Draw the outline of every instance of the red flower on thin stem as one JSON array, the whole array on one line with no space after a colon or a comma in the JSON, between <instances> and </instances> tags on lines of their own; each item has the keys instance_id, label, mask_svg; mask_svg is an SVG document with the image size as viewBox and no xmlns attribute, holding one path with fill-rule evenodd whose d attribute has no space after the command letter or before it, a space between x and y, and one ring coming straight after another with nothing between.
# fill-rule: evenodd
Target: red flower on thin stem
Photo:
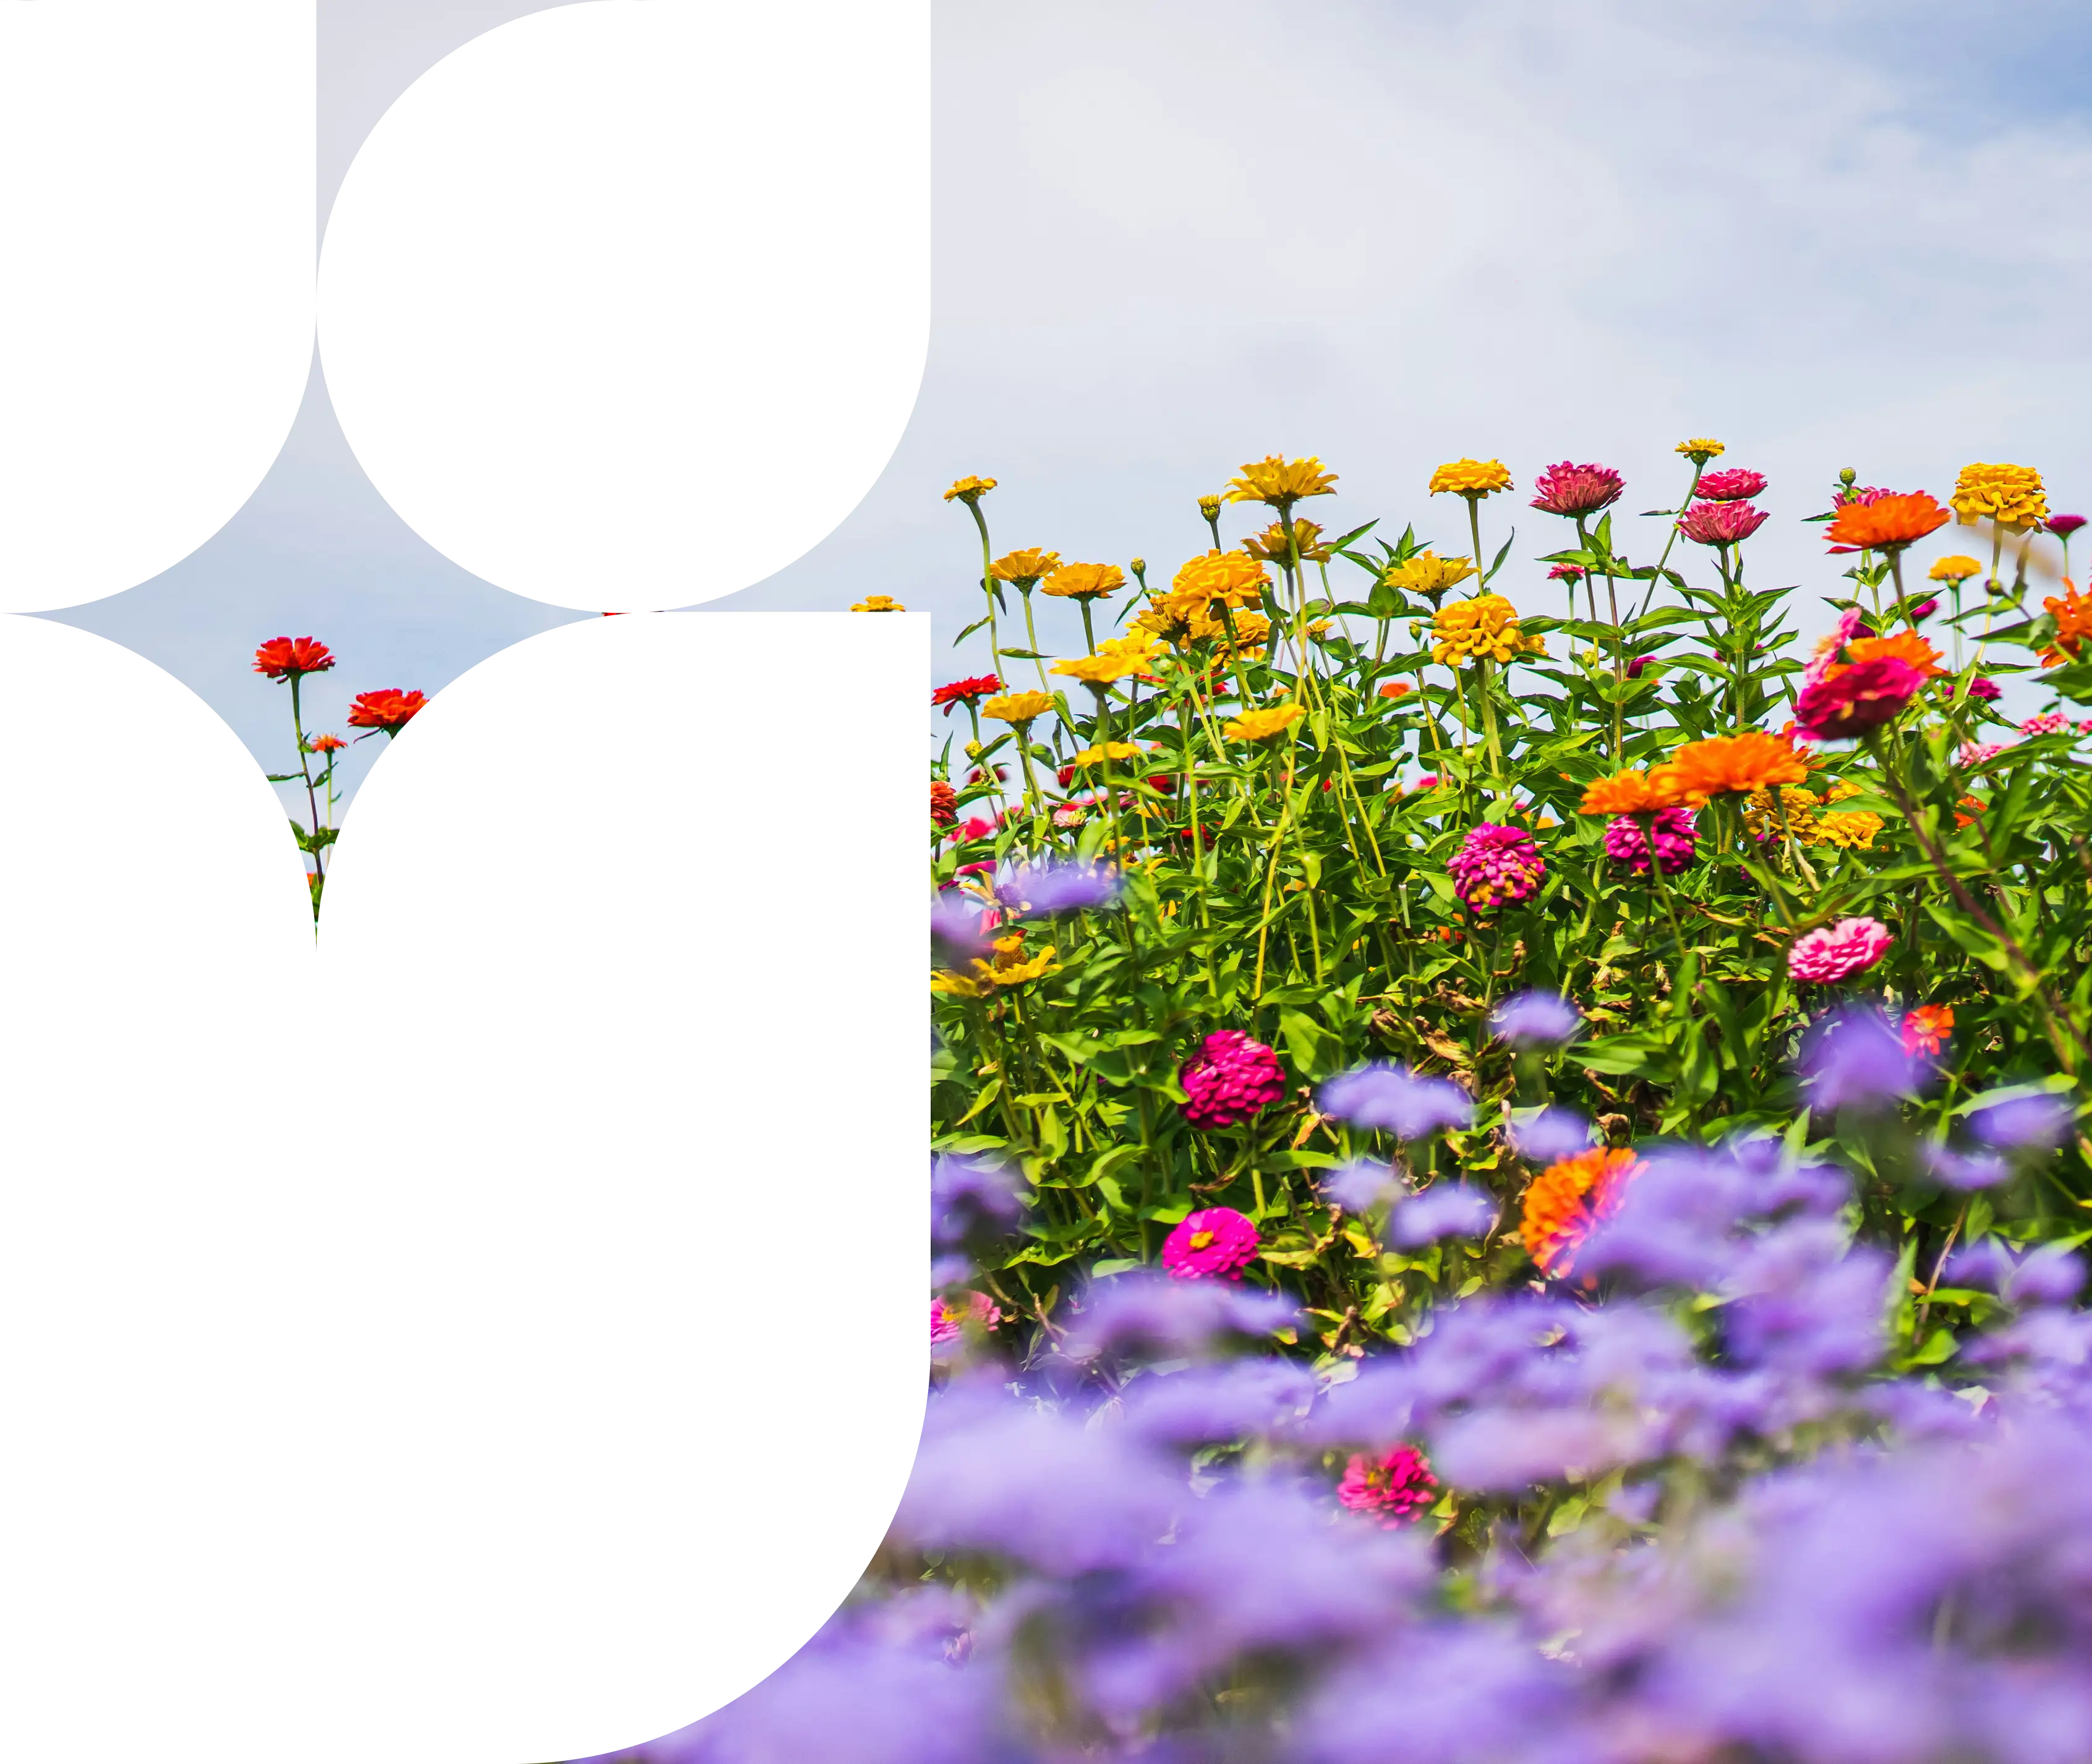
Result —
<instances>
[{"instance_id":1,"label":"red flower on thin stem","mask_svg":"<svg viewBox=\"0 0 2092 1764\"><path fill-rule=\"evenodd\" d=\"M342 737L330 733L313 737L307 744L309 750L316 754L328 754L342 750L347 744Z\"/></svg>"},{"instance_id":2,"label":"red flower on thin stem","mask_svg":"<svg viewBox=\"0 0 2092 1764\"><path fill-rule=\"evenodd\" d=\"M295 638L280 637L264 642L255 652L253 670L274 680L293 680L305 674L333 668L336 661L327 646L309 636Z\"/></svg>"},{"instance_id":3,"label":"red flower on thin stem","mask_svg":"<svg viewBox=\"0 0 2092 1764\"><path fill-rule=\"evenodd\" d=\"M953 706L962 703L970 704L1003 690L1003 683L998 676L992 674L956 681L933 689L931 702L932 707L942 707L944 715L949 717Z\"/></svg>"},{"instance_id":4,"label":"red flower on thin stem","mask_svg":"<svg viewBox=\"0 0 2092 1764\"><path fill-rule=\"evenodd\" d=\"M402 692L395 689L383 689L357 694L346 720L350 726L383 732L391 737L426 705L425 695L418 690Z\"/></svg>"}]
</instances>

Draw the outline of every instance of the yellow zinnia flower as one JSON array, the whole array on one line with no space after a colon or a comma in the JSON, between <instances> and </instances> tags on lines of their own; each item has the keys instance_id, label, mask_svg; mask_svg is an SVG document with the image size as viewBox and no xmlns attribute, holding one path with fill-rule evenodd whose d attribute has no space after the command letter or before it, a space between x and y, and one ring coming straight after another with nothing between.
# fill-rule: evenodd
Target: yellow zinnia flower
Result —
<instances>
[{"instance_id":1,"label":"yellow zinnia flower","mask_svg":"<svg viewBox=\"0 0 2092 1764\"><path fill-rule=\"evenodd\" d=\"M1262 589L1269 585L1269 577L1261 562L1243 552L1211 551L1186 561L1172 581L1173 593L1188 598L1195 596L1200 603L1224 602L1232 607L1254 606L1260 601Z\"/></svg>"},{"instance_id":2,"label":"yellow zinnia flower","mask_svg":"<svg viewBox=\"0 0 2092 1764\"><path fill-rule=\"evenodd\" d=\"M1815 842L1847 850L1872 848L1874 838L1885 824L1882 817L1874 812L1853 811L1822 814L1816 832Z\"/></svg>"},{"instance_id":3,"label":"yellow zinnia flower","mask_svg":"<svg viewBox=\"0 0 2092 1764\"><path fill-rule=\"evenodd\" d=\"M990 478L969 476L956 481L943 495L943 499L949 500L957 499L973 504L977 503L980 496L996 487L998 480Z\"/></svg>"},{"instance_id":4,"label":"yellow zinnia flower","mask_svg":"<svg viewBox=\"0 0 2092 1764\"><path fill-rule=\"evenodd\" d=\"M1010 582L1022 587L1034 585L1053 571L1059 563L1058 552L1034 547L1014 551L993 561L988 572L994 579Z\"/></svg>"},{"instance_id":5,"label":"yellow zinnia flower","mask_svg":"<svg viewBox=\"0 0 2092 1764\"><path fill-rule=\"evenodd\" d=\"M875 594L867 597L865 600L853 604L849 610L860 612L895 612L906 611L906 607L886 594Z\"/></svg>"},{"instance_id":6,"label":"yellow zinnia flower","mask_svg":"<svg viewBox=\"0 0 2092 1764\"><path fill-rule=\"evenodd\" d=\"M1285 564L1291 560L1286 522L1274 522L1264 532L1243 541L1243 552L1255 559ZM1292 539L1301 560L1326 563L1333 554L1333 548L1317 543L1323 530L1317 523L1300 517L1291 523Z\"/></svg>"},{"instance_id":7,"label":"yellow zinnia flower","mask_svg":"<svg viewBox=\"0 0 2092 1764\"><path fill-rule=\"evenodd\" d=\"M1209 521L1217 519L1222 504L1222 498L1217 495L1199 496L1197 499L1201 515Z\"/></svg>"},{"instance_id":8,"label":"yellow zinnia flower","mask_svg":"<svg viewBox=\"0 0 2092 1764\"><path fill-rule=\"evenodd\" d=\"M1338 474L1324 470L1317 456L1290 460L1273 454L1261 461L1245 464L1228 486L1225 499L1232 502L1264 502L1282 511L1302 498L1333 493Z\"/></svg>"},{"instance_id":9,"label":"yellow zinnia flower","mask_svg":"<svg viewBox=\"0 0 2092 1764\"><path fill-rule=\"evenodd\" d=\"M1288 703L1279 706L1248 709L1224 725L1223 735L1230 740L1255 742L1268 740L1282 733L1305 715L1303 707Z\"/></svg>"},{"instance_id":10,"label":"yellow zinnia flower","mask_svg":"<svg viewBox=\"0 0 2092 1764\"><path fill-rule=\"evenodd\" d=\"M1679 443L1674 450L1684 456L1697 465L1704 465L1710 460L1726 452L1724 443L1709 438L1694 438Z\"/></svg>"},{"instance_id":11,"label":"yellow zinnia flower","mask_svg":"<svg viewBox=\"0 0 2092 1764\"><path fill-rule=\"evenodd\" d=\"M1110 653L1101 649L1096 655L1056 662L1048 672L1076 679L1097 690L1144 670L1148 659L1145 654Z\"/></svg>"},{"instance_id":12,"label":"yellow zinnia flower","mask_svg":"<svg viewBox=\"0 0 2092 1764\"><path fill-rule=\"evenodd\" d=\"M1390 565L1381 577L1386 585L1435 599L1451 586L1475 575L1475 565L1465 556L1441 559L1429 549L1403 561Z\"/></svg>"},{"instance_id":13,"label":"yellow zinnia flower","mask_svg":"<svg viewBox=\"0 0 2092 1764\"><path fill-rule=\"evenodd\" d=\"M1027 691L989 697L980 707L982 715L990 719L1021 725L1034 720L1053 708L1053 698L1048 694L1037 691Z\"/></svg>"},{"instance_id":14,"label":"yellow zinnia flower","mask_svg":"<svg viewBox=\"0 0 2092 1764\"><path fill-rule=\"evenodd\" d=\"M1449 492L1477 499L1512 486L1511 474L1500 461L1464 458L1438 466L1432 475L1428 489L1431 495Z\"/></svg>"},{"instance_id":15,"label":"yellow zinnia flower","mask_svg":"<svg viewBox=\"0 0 2092 1764\"><path fill-rule=\"evenodd\" d=\"M1052 949L1027 959L1023 953L1024 934L1022 930L995 941L993 962L975 958L970 963L971 972L940 971L931 975L931 985L933 991L958 997L982 997L999 988L1005 989L1034 980L1057 970L1057 964Z\"/></svg>"},{"instance_id":16,"label":"yellow zinnia flower","mask_svg":"<svg viewBox=\"0 0 2092 1764\"><path fill-rule=\"evenodd\" d=\"M1123 572L1113 565L1076 563L1061 565L1042 584L1040 591L1048 596L1079 599L1106 598L1125 584Z\"/></svg>"},{"instance_id":17,"label":"yellow zinnia flower","mask_svg":"<svg viewBox=\"0 0 2092 1764\"><path fill-rule=\"evenodd\" d=\"M2005 527L2022 530L2046 522L2049 514L2041 476L2038 470L2013 465L1976 463L1962 468L1950 499L1961 524L1970 524L1980 518L1989 518Z\"/></svg>"},{"instance_id":18,"label":"yellow zinnia flower","mask_svg":"<svg viewBox=\"0 0 2092 1764\"><path fill-rule=\"evenodd\" d=\"M1139 758L1142 750L1136 744L1120 741L1091 746L1074 754L1072 763L1078 767L1087 767L1102 763L1108 759L1114 762Z\"/></svg>"},{"instance_id":19,"label":"yellow zinnia flower","mask_svg":"<svg viewBox=\"0 0 2092 1764\"><path fill-rule=\"evenodd\" d=\"M1744 814L1746 829L1754 838L1765 839L1779 837L1783 812L1787 829L1802 844L1817 843L1821 824L1819 811L1824 799L1813 791L1797 785L1780 787L1777 810L1770 787L1761 787L1750 793L1745 799Z\"/></svg>"},{"instance_id":20,"label":"yellow zinnia flower","mask_svg":"<svg viewBox=\"0 0 2092 1764\"><path fill-rule=\"evenodd\" d=\"M1519 630L1515 607L1501 595L1488 594L1443 607L1433 617L1432 629L1435 642L1432 654L1434 662L1458 668L1480 656L1507 664L1522 652L1544 652L1544 645L1539 638L1527 638Z\"/></svg>"},{"instance_id":21,"label":"yellow zinnia flower","mask_svg":"<svg viewBox=\"0 0 2092 1764\"><path fill-rule=\"evenodd\" d=\"M1977 559L1964 555L1956 554L1940 558L1933 564L1928 573L1930 580L1953 583L1956 583L1981 573L1983 567Z\"/></svg>"}]
</instances>

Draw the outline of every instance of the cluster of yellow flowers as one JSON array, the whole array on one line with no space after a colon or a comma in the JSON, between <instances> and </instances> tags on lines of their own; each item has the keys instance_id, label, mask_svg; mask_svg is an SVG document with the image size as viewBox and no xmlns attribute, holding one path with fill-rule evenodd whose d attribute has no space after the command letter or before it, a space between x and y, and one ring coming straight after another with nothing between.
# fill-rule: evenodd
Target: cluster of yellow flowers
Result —
<instances>
[{"instance_id":1,"label":"cluster of yellow flowers","mask_svg":"<svg viewBox=\"0 0 2092 1764\"><path fill-rule=\"evenodd\" d=\"M1988 518L2004 527L2020 531L2042 525L2050 517L2043 486L2038 470L2012 465L1976 463L1962 469L1950 499L1961 524L1970 524L1980 518Z\"/></svg>"},{"instance_id":2,"label":"cluster of yellow flowers","mask_svg":"<svg viewBox=\"0 0 2092 1764\"><path fill-rule=\"evenodd\" d=\"M1858 786L1845 782L1832 782L1821 793L1798 785L1783 786L1779 792L1779 809L1783 811L1787 828L1798 844L1851 850L1869 850L1885 824L1881 816L1869 811L1831 811L1830 805L1862 793ZM1744 819L1747 830L1759 839L1779 837L1781 815L1775 810L1770 789L1761 788L1745 798Z\"/></svg>"},{"instance_id":3,"label":"cluster of yellow flowers","mask_svg":"<svg viewBox=\"0 0 2092 1764\"><path fill-rule=\"evenodd\" d=\"M1052 949L1027 959L1023 952L1024 934L1021 929L995 940L993 960L973 959L970 974L943 970L931 975L931 990L956 997L979 998L1034 980L1056 971L1057 964Z\"/></svg>"},{"instance_id":4,"label":"cluster of yellow flowers","mask_svg":"<svg viewBox=\"0 0 2092 1764\"><path fill-rule=\"evenodd\" d=\"M1408 592L1419 593L1435 599L1448 589L1476 574L1473 562L1464 556L1441 559L1428 549L1402 562L1390 565L1383 573L1382 581L1387 585Z\"/></svg>"},{"instance_id":5,"label":"cluster of yellow flowers","mask_svg":"<svg viewBox=\"0 0 2092 1764\"><path fill-rule=\"evenodd\" d=\"M1155 658L1156 639L1152 632L1143 631L1124 638L1104 639L1095 655L1056 662L1048 672L1073 678L1098 689L1148 670Z\"/></svg>"},{"instance_id":6,"label":"cluster of yellow flowers","mask_svg":"<svg viewBox=\"0 0 2092 1764\"><path fill-rule=\"evenodd\" d=\"M1171 593L1156 596L1133 622L1136 628L1155 633L1180 650L1196 643L1216 642L1226 646L1231 619L1237 653L1247 657L1261 652L1269 642L1269 621L1258 612L1236 611L1225 618L1210 609L1211 603Z\"/></svg>"},{"instance_id":7,"label":"cluster of yellow flowers","mask_svg":"<svg viewBox=\"0 0 2092 1764\"><path fill-rule=\"evenodd\" d=\"M1432 620L1433 662L1457 668L1480 657L1507 664L1521 653L1545 653L1545 643L1538 638L1527 638L1521 633L1512 603L1500 595L1485 594L1441 608Z\"/></svg>"}]
</instances>

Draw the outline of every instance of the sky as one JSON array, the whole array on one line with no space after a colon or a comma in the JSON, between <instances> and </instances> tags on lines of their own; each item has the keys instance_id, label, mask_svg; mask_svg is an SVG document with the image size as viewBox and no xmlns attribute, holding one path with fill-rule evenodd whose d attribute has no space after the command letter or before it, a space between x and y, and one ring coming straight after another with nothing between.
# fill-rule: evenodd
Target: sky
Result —
<instances>
[{"instance_id":1,"label":"sky","mask_svg":"<svg viewBox=\"0 0 2092 1764\"><path fill-rule=\"evenodd\" d=\"M1555 610L1538 556L1567 543L1567 526L1525 506L1533 475L1561 458L1612 465L1629 480L1615 538L1636 559L1660 549L1662 524L1631 512L1671 506L1684 483L1676 442L1708 435L1770 478L1770 521L1747 549L1754 584L1797 584L1804 629L1826 625L1816 597L1843 586L1812 525L1841 466L1868 483L1946 493L1961 464L2002 459L2042 469L2055 509L2092 511L2092 462L2078 431L2091 358L2092 12L2055 0L2015 6L2006 33L1934 0L1655 7L1601 0L1452 8L1394 0L1073 0L1031 9L944 2L935 12L934 322L917 411L884 475L840 529L784 571L707 608L838 609L876 592L935 616L939 680L987 670L984 637L949 646L979 612L978 539L945 485L975 472L1000 481L984 505L996 543L1169 572L1206 543L1195 499L1266 453L1315 454L1339 474L1338 493L1311 511L1339 531L1374 517L1465 551L1464 509L1424 491L1433 465L1462 456L1502 458L1520 489L1487 505L1486 548L1517 533L1499 588L1526 611ZM51 615L129 646L191 685L274 771L292 761L285 691L250 672L254 645L275 634L320 636L341 665L307 683L312 726L335 729L352 693L380 685L435 690L490 654L576 615L513 596L450 564L400 523L363 476L335 424L318 369L281 457L244 508L189 559L127 594ZM366 132L402 89L451 49L536 6L507 0L320 0L320 214ZM1046 647L1080 644L1072 609L1041 606ZM1230 541L1263 523L1236 509L1223 519ZM1950 527L1918 556L1966 548ZM351 750L351 787L371 754Z\"/></svg>"}]
</instances>

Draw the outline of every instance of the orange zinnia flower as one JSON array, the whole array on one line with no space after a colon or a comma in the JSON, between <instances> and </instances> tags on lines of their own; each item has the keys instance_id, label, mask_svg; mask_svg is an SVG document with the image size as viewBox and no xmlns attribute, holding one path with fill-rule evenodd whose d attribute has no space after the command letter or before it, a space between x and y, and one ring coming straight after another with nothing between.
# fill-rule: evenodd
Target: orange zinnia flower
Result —
<instances>
[{"instance_id":1,"label":"orange zinnia flower","mask_svg":"<svg viewBox=\"0 0 2092 1764\"><path fill-rule=\"evenodd\" d=\"M1559 1275L1570 1273L1574 1256L1597 1225L1616 1213L1627 1182L1645 1166L1630 1150L1594 1148L1547 1166L1528 1187L1523 1201L1519 1234L1525 1248L1544 1274Z\"/></svg>"},{"instance_id":2,"label":"orange zinnia flower","mask_svg":"<svg viewBox=\"0 0 2092 1764\"><path fill-rule=\"evenodd\" d=\"M1870 503L1852 503L1840 508L1826 532L1834 554L1863 550L1900 548L1932 533L1947 522L1952 514L1928 493L1917 493L1884 496Z\"/></svg>"},{"instance_id":3,"label":"orange zinnia flower","mask_svg":"<svg viewBox=\"0 0 2092 1764\"><path fill-rule=\"evenodd\" d=\"M1384 683L1379 689L1379 695L1388 699L1398 699L1410 694L1415 689L1411 682L1402 681L1394 681Z\"/></svg>"},{"instance_id":4,"label":"orange zinnia flower","mask_svg":"<svg viewBox=\"0 0 2092 1764\"><path fill-rule=\"evenodd\" d=\"M1891 657L1905 662L1929 677L1944 673L1940 653L1929 641L1914 631L1904 630L1887 637L1856 638L1847 645L1847 652L1853 664L1882 657ZM1843 668L1835 664L1825 671L1824 678L1834 677Z\"/></svg>"},{"instance_id":5,"label":"orange zinnia flower","mask_svg":"<svg viewBox=\"0 0 2092 1764\"><path fill-rule=\"evenodd\" d=\"M1659 767L1654 774L1630 770L1588 785L1578 808L1581 813L1611 816L1649 814L1682 805L1684 799L1675 778L1663 775L1667 768Z\"/></svg>"},{"instance_id":6,"label":"orange zinnia flower","mask_svg":"<svg viewBox=\"0 0 2092 1764\"><path fill-rule=\"evenodd\" d=\"M1683 806L1699 807L1716 796L1727 793L1748 794L1774 785L1805 783L1809 772L1806 760L1796 751L1790 737L1753 730L1733 737L1713 738L1686 745L1650 772L1651 783L1675 792L1675 800Z\"/></svg>"},{"instance_id":7,"label":"orange zinnia flower","mask_svg":"<svg viewBox=\"0 0 2092 1764\"><path fill-rule=\"evenodd\" d=\"M1983 800L1968 794L1959 800L1955 817L1957 828L1964 828L1974 824L1975 815L1960 812L1963 809L1972 809L1979 815L1986 806Z\"/></svg>"},{"instance_id":8,"label":"orange zinnia flower","mask_svg":"<svg viewBox=\"0 0 2092 1764\"><path fill-rule=\"evenodd\" d=\"M1904 1017L1900 1035L1906 1054L1922 1053L1936 1056L1942 1051L1954 1024L1954 1013L1950 1006L1927 1005L1917 1006Z\"/></svg>"},{"instance_id":9,"label":"orange zinnia flower","mask_svg":"<svg viewBox=\"0 0 2092 1764\"><path fill-rule=\"evenodd\" d=\"M383 689L357 695L346 720L350 726L383 730L389 737L395 734L426 705L425 695L418 690L401 692L395 689Z\"/></svg>"},{"instance_id":10,"label":"orange zinnia flower","mask_svg":"<svg viewBox=\"0 0 2092 1764\"><path fill-rule=\"evenodd\" d=\"M2054 643L2040 655L2044 666L2054 666L2077 657L2086 638L2092 637L2092 597L2082 594L2067 582L2065 596L2044 598L2043 609L2055 618L2057 629Z\"/></svg>"}]
</instances>

